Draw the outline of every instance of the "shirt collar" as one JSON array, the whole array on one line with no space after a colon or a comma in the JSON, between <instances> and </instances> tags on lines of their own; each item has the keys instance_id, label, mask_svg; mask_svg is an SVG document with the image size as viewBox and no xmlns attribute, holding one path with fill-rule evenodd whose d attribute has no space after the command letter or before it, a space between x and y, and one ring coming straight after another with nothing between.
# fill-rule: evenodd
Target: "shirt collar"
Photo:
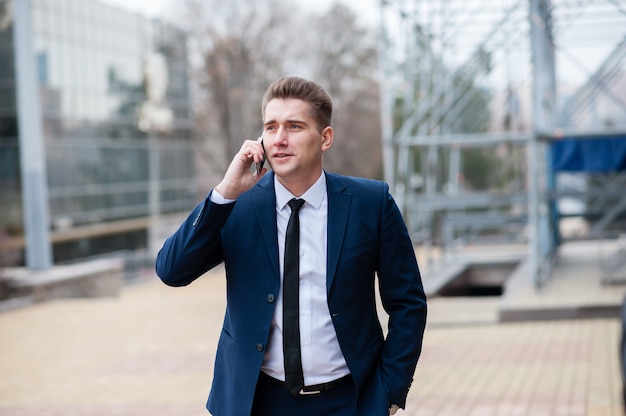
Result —
<instances>
[{"instance_id":1,"label":"shirt collar","mask_svg":"<svg viewBox=\"0 0 626 416\"><path fill-rule=\"evenodd\" d=\"M304 199L306 203L316 209L320 209L324 197L326 193L326 182L323 170L318 180L301 196L299 198ZM276 199L276 205L279 210L284 209L288 202L293 198L297 198L280 183L274 174L274 180Z\"/></svg>"}]
</instances>

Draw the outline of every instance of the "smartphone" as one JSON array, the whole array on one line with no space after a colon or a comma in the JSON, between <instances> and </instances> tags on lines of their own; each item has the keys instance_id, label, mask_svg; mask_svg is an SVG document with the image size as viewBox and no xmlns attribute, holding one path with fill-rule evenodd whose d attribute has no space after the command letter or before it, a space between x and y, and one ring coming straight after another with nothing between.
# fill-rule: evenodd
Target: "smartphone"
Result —
<instances>
[{"instance_id":1,"label":"smartphone","mask_svg":"<svg viewBox=\"0 0 626 416\"><path fill-rule=\"evenodd\" d=\"M266 160L264 146L263 149L264 151L262 160L258 163L256 163L256 174L259 175L260 175L261 171ZM257 140L263 147L263 135L261 135Z\"/></svg>"}]
</instances>

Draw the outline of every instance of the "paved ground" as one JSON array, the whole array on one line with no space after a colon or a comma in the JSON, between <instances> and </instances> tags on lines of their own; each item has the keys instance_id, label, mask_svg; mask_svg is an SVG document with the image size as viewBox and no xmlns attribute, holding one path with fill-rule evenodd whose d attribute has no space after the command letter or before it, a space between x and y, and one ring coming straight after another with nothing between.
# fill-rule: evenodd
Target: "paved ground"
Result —
<instances>
[{"instance_id":1,"label":"paved ground","mask_svg":"<svg viewBox=\"0 0 626 416\"><path fill-rule=\"evenodd\" d=\"M0 416L206 416L204 406L211 380L213 360L225 304L223 275L219 270L208 274L188 288L168 288L155 280L126 288L120 297L94 300L63 300L0 313ZM620 397L621 383L617 350L620 333L619 319L568 320L501 324L491 318L498 302L490 299L432 299L430 303L431 322L426 332L424 348L406 410L399 415L474 415L515 416L519 415L602 416L623 416ZM462 315L475 317L459 321L455 318Z\"/></svg>"}]
</instances>

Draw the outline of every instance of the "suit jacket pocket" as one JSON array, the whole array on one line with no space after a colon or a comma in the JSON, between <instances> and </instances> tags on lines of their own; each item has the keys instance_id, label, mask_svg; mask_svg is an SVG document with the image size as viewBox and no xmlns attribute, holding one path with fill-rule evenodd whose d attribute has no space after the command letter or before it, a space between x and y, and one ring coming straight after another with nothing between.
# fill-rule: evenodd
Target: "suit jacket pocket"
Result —
<instances>
[{"instance_id":1,"label":"suit jacket pocket","mask_svg":"<svg viewBox=\"0 0 626 416\"><path fill-rule=\"evenodd\" d=\"M348 258L364 254L368 256L372 254L371 252L375 246L374 241L375 243L375 238L371 238L366 240L360 241L355 244L345 247L342 254L343 259L348 259Z\"/></svg>"}]
</instances>

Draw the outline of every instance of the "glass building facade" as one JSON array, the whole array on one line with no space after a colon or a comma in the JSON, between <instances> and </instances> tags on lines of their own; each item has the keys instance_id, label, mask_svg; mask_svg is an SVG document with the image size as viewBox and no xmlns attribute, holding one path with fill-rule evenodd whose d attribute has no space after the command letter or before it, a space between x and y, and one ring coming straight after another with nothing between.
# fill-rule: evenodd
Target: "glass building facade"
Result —
<instances>
[{"instance_id":1,"label":"glass building facade","mask_svg":"<svg viewBox=\"0 0 626 416\"><path fill-rule=\"evenodd\" d=\"M189 72L185 32L173 26L91 0L33 0L31 17L34 57L41 109L50 217L49 221L55 262L112 251L147 247L150 219L164 214L186 211L197 202L191 118ZM24 234L16 97L16 74L13 35L12 0L0 0L0 229L13 246L20 246Z\"/></svg>"}]
</instances>

